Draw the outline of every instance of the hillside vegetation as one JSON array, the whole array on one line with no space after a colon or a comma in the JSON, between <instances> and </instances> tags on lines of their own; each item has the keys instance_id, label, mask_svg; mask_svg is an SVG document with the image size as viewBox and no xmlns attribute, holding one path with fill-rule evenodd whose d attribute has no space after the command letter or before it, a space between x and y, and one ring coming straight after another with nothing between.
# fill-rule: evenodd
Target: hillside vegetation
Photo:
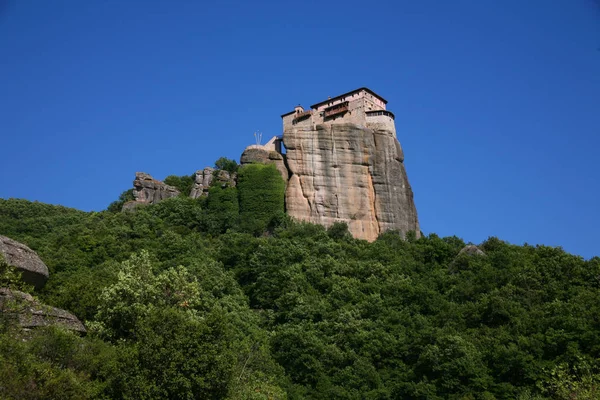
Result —
<instances>
[{"instance_id":1,"label":"hillside vegetation","mask_svg":"<svg viewBox=\"0 0 600 400\"><path fill-rule=\"evenodd\" d=\"M387 232L372 243L353 239L341 223L329 228L291 221L283 214L283 184L264 167L241 168L239 188L212 187L208 199L174 198L130 212L86 212L22 200L0 200L0 233L31 246L50 268L50 280L42 291L34 294L47 304L69 310L85 322L89 332L84 338L56 328L22 332L4 316L0 336L0 398L37 399L121 399L600 399L598 367L600 352L600 258L586 260L552 247L509 244L492 237L479 246L487 256L457 255L466 244L457 237L440 238L434 234L417 239Z\"/></svg>"}]
</instances>

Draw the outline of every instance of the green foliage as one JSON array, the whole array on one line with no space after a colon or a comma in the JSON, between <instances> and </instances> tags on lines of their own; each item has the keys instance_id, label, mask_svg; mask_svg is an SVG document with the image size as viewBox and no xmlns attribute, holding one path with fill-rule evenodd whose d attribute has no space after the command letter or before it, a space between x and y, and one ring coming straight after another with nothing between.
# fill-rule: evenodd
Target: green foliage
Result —
<instances>
[{"instance_id":1,"label":"green foliage","mask_svg":"<svg viewBox=\"0 0 600 400\"><path fill-rule=\"evenodd\" d=\"M0 334L0 397L4 399L83 399L110 398L113 393L111 385L117 385L113 378L119 374L118 365L118 355L111 346L97 340L80 338L72 333L56 328L44 328L35 331L27 336L17 330Z\"/></svg>"},{"instance_id":2,"label":"green foliage","mask_svg":"<svg viewBox=\"0 0 600 400\"><path fill-rule=\"evenodd\" d=\"M180 191L180 195L186 197L190 194L195 181L195 174L188 175L180 176L172 175L168 176L164 179L164 183L168 185L172 186L176 188Z\"/></svg>"},{"instance_id":3,"label":"green foliage","mask_svg":"<svg viewBox=\"0 0 600 400\"><path fill-rule=\"evenodd\" d=\"M135 200L133 193L134 189L130 189L121 193L118 199L110 204L107 209L108 211L113 212L120 212L122 209L123 205L127 202Z\"/></svg>"},{"instance_id":4,"label":"green foliage","mask_svg":"<svg viewBox=\"0 0 600 400\"><path fill-rule=\"evenodd\" d=\"M223 170L229 172L230 174L234 173L238 171L239 166L235 160L229 159L224 157L220 157L215 163L215 168L219 170Z\"/></svg>"},{"instance_id":5,"label":"green foliage","mask_svg":"<svg viewBox=\"0 0 600 400\"><path fill-rule=\"evenodd\" d=\"M585 399L598 398L600 346L600 257L586 260L549 246L516 246L491 237L480 246L487 256L457 255L466 243L456 237L403 235L386 231L374 243L352 239L343 223L328 227L293 221L281 212L281 189L271 166L240 169L239 188L212 187L208 199L175 198L128 213L91 213L19 200L0 200L0 233L31 246L52 270L47 286L37 294L43 302L70 310L87 322L89 333L84 339L52 328L24 333L7 322L0 334L0 398L108 398L143 399L176 398L263 399ZM17 283L15 273L3 271L4 284ZM251 221L251 212L258 216L260 223Z\"/></svg>"},{"instance_id":6,"label":"green foliage","mask_svg":"<svg viewBox=\"0 0 600 400\"><path fill-rule=\"evenodd\" d=\"M327 232L328 236L334 239L338 239L349 238L351 237L347 223L343 222L335 222L334 224L327 229Z\"/></svg>"},{"instance_id":7,"label":"green foliage","mask_svg":"<svg viewBox=\"0 0 600 400\"><path fill-rule=\"evenodd\" d=\"M238 182L237 187L239 196L240 214L240 225L241 229L247 232L255 234L262 234L267 228L272 219L276 218L284 212L285 184L279 172L273 164L266 165L260 164L250 164L241 168L238 173Z\"/></svg>"},{"instance_id":8,"label":"green foliage","mask_svg":"<svg viewBox=\"0 0 600 400\"><path fill-rule=\"evenodd\" d=\"M31 293L33 290L33 286L26 284L22 279L22 273L15 268L16 267L10 265L5 261L4 257L0 252L0 288L7 288Z\"/></svg>"},{"instance_id":9,"label":"green foliage","mask_svg":"<svg viewBox=\"0 0 600 400\"><path fill-rule=\"evenodd\" d=\"M576 363L572 364L566 363L562 363L555 366L547 373L547 378L544 382L539 382L538 386L546 396L552 399L561 400L568 400L572 399L583 400L595 400L600 398L600 374L597 367L582 357L577 357Z\"/></svg>"},{"instance_id":10,"label":"green foliage","mask_svg":"<svg viewBox=\"0 0 600 400\"><path fill-rule=\"evenodd\" d=\"M218 186L214 186L209 189L209 193L206 205L207 209L205 224L205 230L210 233L214 234L223 233L232 228L237 226L239 218L239 205L237 188L233 187L222 188Z\"/></svg>"}]
</instances>

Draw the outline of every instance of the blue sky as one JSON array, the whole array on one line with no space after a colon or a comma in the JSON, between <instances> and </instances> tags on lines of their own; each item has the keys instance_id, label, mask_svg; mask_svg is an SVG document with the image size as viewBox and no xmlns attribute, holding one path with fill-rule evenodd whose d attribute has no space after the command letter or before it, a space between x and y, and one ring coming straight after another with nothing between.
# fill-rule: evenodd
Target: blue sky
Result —
<instances>
[{"instance_id":1,"label":"blue sky","mask_svg":"<svg viewBox=\"0 0 600 400\"><path fill-rule=\"evenodd\" d=\"M600 130L600 3L596 0L441 0L360 2L282 1L160 1L0 0L0 198L22 198L90 210L101 210L131 186L135 171L145 171L160 179L172 174L183 175L213 164L220 155L237 159L258 129L267 137L281 133L280 115L299 103L307 105L365 85L385 97L394 113L423 232L457 236L476 243L494 235L510 242L553 245L588 258L600 254L599 168Z\"/></svg>"}]
</instances>

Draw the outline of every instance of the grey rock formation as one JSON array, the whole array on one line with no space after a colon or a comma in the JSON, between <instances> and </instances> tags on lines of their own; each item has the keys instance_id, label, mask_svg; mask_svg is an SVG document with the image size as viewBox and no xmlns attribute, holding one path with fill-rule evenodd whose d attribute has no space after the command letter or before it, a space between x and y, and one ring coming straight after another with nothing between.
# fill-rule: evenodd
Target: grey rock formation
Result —
<instances>
[{"instance_id":1,"label":"grey rock formation","mask_svg":"<svg viewBox=\"0 0 600 400\"><path fill-rule=\"evenodd\" d=\"M140 205L155 204L165 199L178 196L181 193L174 187L168 185L161 181L155 179L149 174L142 172L136 172L136 177L133 183L134 187L134 191L133 193L135 200L124 204L123 210L132 210Z\"/></svg>"},{"instance_id":2,"label":"grey rock formation","mask_svg":"<svg viewBox=\"0 0 600 400\"><path fill-rule=\"evenodd\" d=\"M48 268L35 252L25 245L15 241L5 236L0 236L0 253L8 264L13 266L22 272L22 277L24 281L38 289L44 286L49 276Z\"/></svg>"},{"instance_id":3,"label":"grey rock formation","mask_svg":"<svg viewBox=\"0 0 600 400\"><path fill-rule=\"evenodd\" d=\"M178 196L181 193L174 187L168 185L161 181L155 179L149 174L141 172L136 172L136 178L133 183L134 185L134 196L136 201L151 204L157 203L165 199Z\"/></svg>"},{"instance_id":4,"label":"grey rock formation","mask_svg":"<svg viewBox=\"0 0 600 400\"><path fill-rule=\"evenodd\" d=\"M31 295L18 291L12 290L5 288L0 288L0 312L10 317L14 317L20 327L27 329L52 325L58 325L80 333L86 333L86 329L79 319L72 314L64 310L42 304L35 300Z\"/></svg>"},{"instance_id":5,"label":"grey rock formation","mask_svg":"<svg viewBox=\"0 0 600 400\"><path fill-rule=\"evenodd\" d=\"M286 191L286 210L289 215L298 219L329 226L336 222L346 222L354 237L374 241L381 232L395 230L402 232L415 231L418 237L420 231L412 190L405 171L403 152L394 132L382 125L370 128L350 123L334 124L299 124L286 129L283 135L290 177Z\"/></svg>"},{"instance_id":6,"label":"grey rock formation","mask_svg":"<svg viewBox=\"0 0 600 400\"><path fill-rule=\"evenodd\" d=\"M227 171L223 170L219 170L214 178L217 182L222 188L229 187L235 187L237 182L237 174L235 173L231 174Z\"/></svg>"},{"instance_id":7,"label":"grey rock formation","mask_svg":"<svg viewBox=\"0 0 600 400\"><path fill-rule=\"evenodd\" d=\"M214 169L210 167L207 167L202 170L196 171L195 176L195 181L190 194L190 197L195 199L204 196L208 196L208 191L212 182L214 174Z\"/></svg>"},{"instance_id":8,"label":"grey rock formation","mask_svg":"<svg viewBox=\"0 0 600 400\"><path fill-rule=\"evenodd\" d=\"M470 244L462 248L459 253L458 256L465 254L471 256L486 256L486 253L479 248L478 246Z\"/></svg>"},{"instance_id":9,"label":"grey rock formation","mask_svg":"<svg viewBox=\"0 0 600 400\"><path fill-rule=\"evenodd\" d=\"M243 165L255 163L268 164L274 164L279 172L286 183L289 178L288 170L285 164L284 156L276 151L264 147L259 145L253 145L247 147L241 155L240 164Z\"/></svg>"}]
</instances>

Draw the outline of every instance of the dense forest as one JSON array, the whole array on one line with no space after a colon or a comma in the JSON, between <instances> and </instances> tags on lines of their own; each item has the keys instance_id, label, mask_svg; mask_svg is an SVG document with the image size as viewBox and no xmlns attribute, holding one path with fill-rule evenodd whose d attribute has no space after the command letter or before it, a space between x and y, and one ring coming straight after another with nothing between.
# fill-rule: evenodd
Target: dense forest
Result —
<instances>
[{"instance_id":1,"label":"dense forest","mask_svg":"<svg viewBox=\"0 0 600 400\"><path fill-rule=\"evenodd\" d=\"M486 255L458 254L466 244L459 237L418 236L386 232L372 243L351 238L344 223L328 228L290 220L283 212L283 182L273 166L249 165L239 169L237 187L213 186L207 198L191 199L185 195L191 184L190 177L170 177L166 181L182 189L182 196L124 213L120 206L131 197L127 191L104 212L87 212L18 199L0 200L0 232L33 248L50 268L50 278L44 289L32 293L44 303L71 311L85 323L89 333L82 337L54 326L23 333L6 315L0 321L0 399L563 399L600 399L600 257L587 260L553 247L509 244L493 236L478 246ZM1 285L16 285L9 268L2 268Z\"/></svg>"}]
</instances>

